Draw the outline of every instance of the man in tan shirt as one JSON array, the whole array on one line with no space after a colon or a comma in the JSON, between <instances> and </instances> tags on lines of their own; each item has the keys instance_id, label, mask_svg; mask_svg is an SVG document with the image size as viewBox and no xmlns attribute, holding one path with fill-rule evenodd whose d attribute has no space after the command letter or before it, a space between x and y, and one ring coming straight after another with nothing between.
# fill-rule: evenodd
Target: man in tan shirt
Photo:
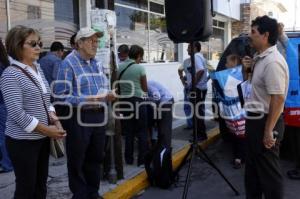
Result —
<instances>
[{"instance_id":1,"label":"man in tan shirt","mask_svg":"<svg viewBox=\"0 0 300 199\"><path fill-rule=\"evenodd\" d=\"M242 61L245 68L251 67L252 75L250 79L252 87L251 93L245 104L245 108L247 112L246 127L246 137L247 147L245 175L246 199L261 199L263 194L265 199L283 199L283 178L279 163L279 143L283 136L284 128L284 124L282 114L285 100L287 95L289 78L288 67L284 58L277 49L276 44L278 37L277 21L266 16L262 17L258 17L252 22L250 38L252 47L257 51L252 60L250 57L244 57Z\"/></svg>"}]
</instances>

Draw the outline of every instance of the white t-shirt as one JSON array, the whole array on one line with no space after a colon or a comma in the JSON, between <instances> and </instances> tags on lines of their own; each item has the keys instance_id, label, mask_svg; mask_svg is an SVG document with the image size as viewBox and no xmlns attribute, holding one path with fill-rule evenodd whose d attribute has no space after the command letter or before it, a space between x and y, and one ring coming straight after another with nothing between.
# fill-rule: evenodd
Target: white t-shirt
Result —
<instances>
[{"instance_id":1,"label":"white t-shirt","mask_svg":"<svg viewBox=\"0 0 300 199\"><path fill-rule=\"evenodd\" d=\"M207 88L207 74L206 61L202 54L202 53L198 52L200 53L195 53L195 71L196 73L202 70L204 71L204 72L200 80L197 82L196 87L197 88L201 90L206 90ZM189 58L185 60L184 59L183 66L186 72L187 82L188 86L191 87L192 78L191 75L191 59Z\"/></svg>"}]
</instances>

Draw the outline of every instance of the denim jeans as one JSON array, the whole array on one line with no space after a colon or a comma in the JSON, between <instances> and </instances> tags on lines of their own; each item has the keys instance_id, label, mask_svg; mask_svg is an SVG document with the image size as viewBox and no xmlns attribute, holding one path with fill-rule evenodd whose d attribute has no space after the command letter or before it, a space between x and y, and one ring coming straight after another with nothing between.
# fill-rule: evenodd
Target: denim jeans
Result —
<instances>
[{"instance_id":1,"label":"denim jeans","mask_svg":"<svg viewBox=\"0 0 300 199\"><path fill-rule=\"evenodd\" d=\"M4 171L12 171L13 169L12 164L8 156L8 155L5 143L5 133L4 135L5 130L6 116L7 116L6 109L4 105L0 104L0 116L1 114L0 123L0 150L2 158L0 160L0 164Z\"/></svg>"}]
</instances>

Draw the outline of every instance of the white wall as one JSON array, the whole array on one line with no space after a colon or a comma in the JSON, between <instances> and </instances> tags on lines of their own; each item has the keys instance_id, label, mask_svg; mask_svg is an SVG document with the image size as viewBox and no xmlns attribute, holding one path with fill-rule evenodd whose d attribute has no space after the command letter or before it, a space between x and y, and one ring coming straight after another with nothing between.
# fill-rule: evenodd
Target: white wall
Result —
<instances>
[{"instance_id":1,"label":"white wall","mask_svg":"<svg viewBox=\"0 0 300 199\"><path fill-rule=\"evenodd\" d=\"M176 63L151 64L143 64L146 70L147 78L149 80L154 80L158 82L168 89L174 97L174 100L177 101L183 99L183 87L179 78L178 73L178 68L180 64L179 62L175 62Z\"/></svg>"},{"instance_id":2,"label":"white wall","mask_svg":"<svg viewBox=\"0 0 300 199\"><path fill-rule=\"evenodd\" d=\"M241 0L213 0L214 11L218 13L237 20L240 20L240 8Z\"/></svg>"}]
</instances>

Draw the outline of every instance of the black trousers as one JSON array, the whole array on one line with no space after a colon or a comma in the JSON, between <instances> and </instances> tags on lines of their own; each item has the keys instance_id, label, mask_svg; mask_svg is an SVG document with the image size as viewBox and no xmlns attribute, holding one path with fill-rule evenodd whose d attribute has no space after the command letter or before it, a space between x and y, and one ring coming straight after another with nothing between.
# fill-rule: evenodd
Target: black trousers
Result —
<instances>
[{"instance_id":1,"label":"black trousers","mask_svg":"<svg viewBox=\"0 0 300 199\"><path fill-rule=\"evenodd\" d=\"M105 137L105 126L95 126L87 127L79 124L77 118L77 113L75 112L72 118L68 121L67 126L66 147L67 157L67 161L69 184L70 189L73 194L72 199L93 199L98 197L98 192L100 185L100 167L103 160L104 155ZM99 112L87 111L85 112L81 111L81 115L80 120L86 124L95 124L103 122L104 118L104 112Z\"/></svg>"},{"instance_id":2,"label":"black trousers","mask_svg":"<svg viewBox=\"0 0 300 199\"><path fill-rule=\"evenodd\" d=\"M291 149L291 154L290 154L293 158L295 162L295 165L297 169L300 169L300 128L298 127L291 126L287 126L285 132L287 132L285 135L285 136L288 135L288 139L287 139L286 143Z\"/></svg>"},{"instance_id":3,"label":"black trousers","mask_svg":"<svg viewBox=\"0 0 300 199\"><path fill-rule=\"evenodd\" d=\"M144 164L144 160L145 156L149 149L149 146L147 142L147 136L148 138L147 129L147 105L141 105L139 104L145 102L143 99L135 97L129 98L124 98L119 101L129 103L129 104L121 104L121 108L125 109L126 108L134 108L129 111L123 111L122 114L128 119L124 118L121 122L122 128L125 134L125 160L127 164L133 164L134 156L133 158L134 150L134 139L136 135L138 138L138 165ZM128 105L132 104L132 106Z\"/></svg>"},{"instance_id":4,"label":"black trousers","mask_svg":"<svg viewBox=\"0 0 300 199\"><path fill-rule=\"evenodd\" d=\"M205 119L204 121L205 113L205 104L204 104L207 92L207 90L201 90L196 88L196 101L197 105L198 103L200 104L198 110L197 110L200 117L197 117L196 122L197 120L197 127L198 137L208 138L207 137L206 130ZM196 105L195 109L197 107Z\"/></svg>"},{"instance_id":5,"label":"black trousers","mask_svg":"<svg viewBox=\"0 0 300 199\"><path fill-rule=\"evenodd\" d=\"M279 161L279 143L283 136L284 128L284 123L283 118L284 117L280 116L274 129L279 133L279 137L274 147L270 149L266 149L263 144L264 131L267 115L264 115L264 117L260 119L246 119L246 160L245 177L246 199L262 199L263 194L265 199L283 199L283 177L280 166ZM251 116L256 116L252 112L247 114Z\"/></svg>"},{"instance_id":6,"label":"black trousers","mask_svg":"<svg viewBox=\"0 0 300 199\"><path fill-rule=\"evenodd\" d=\"M232 133L230 133L232 145L234 159L241 159L243 163L245 160L246 146L245 142L245 138L243 137L239 137Z\"/></svg>"},{"instance_id":7,"label":"black trousers","mask_svg":"<svg viewBox=\"0 0 300 199\"><path fill-rule=\"evenodd\" d=\"M49 153L50 147L49 142L49 138L47 138L36 140L19 140L6 136L6 144L9 155L14 168L16 187L14 195L14 199L46 199L47 189L48 166L49 162Z\"/></svg>"}]
</instances>

